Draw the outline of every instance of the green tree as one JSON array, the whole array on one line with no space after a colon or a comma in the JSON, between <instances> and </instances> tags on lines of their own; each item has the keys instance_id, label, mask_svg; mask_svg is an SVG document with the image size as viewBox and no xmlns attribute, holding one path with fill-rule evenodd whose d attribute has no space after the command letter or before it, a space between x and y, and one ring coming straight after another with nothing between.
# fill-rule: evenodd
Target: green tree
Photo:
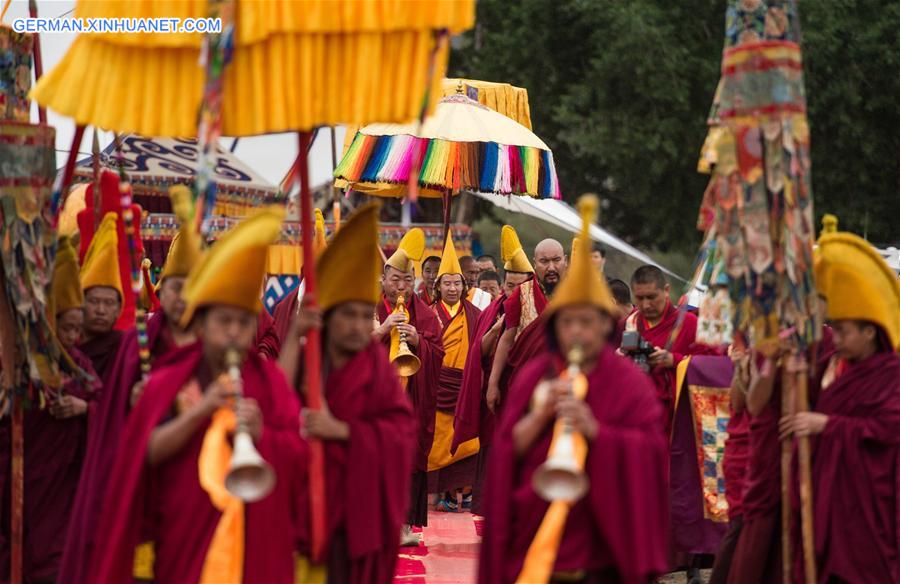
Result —
<instances>
[{"instance_id":1,"label":"green tree","mask_svg":"<svg viewBox=\"0 0 900 584\"><path fill-rule=\"evenodd\" d=\"M687 253L695 251L701 235L695 229L696 213L708 178L696 172L697 157L706 133L706 118L719 75L723 38L725 2L721 0L683 0L669 4L651 0L524 0L513 4L502 0L479 0L477 26L459 42L450 64L453 74L510 83L528 88L535 130L553 149L563 191L569 201L586 191L598 192L605 201L603 224L637 245ZM868 212L868 233L875 242L898 239L898 164L900 160L898 110L900 5L877 8L878 1L821 0L803 3L804 42L813 144L813 185L819 212L839 212L845 227L861 231Z\"/></svg>"}]
</instances>

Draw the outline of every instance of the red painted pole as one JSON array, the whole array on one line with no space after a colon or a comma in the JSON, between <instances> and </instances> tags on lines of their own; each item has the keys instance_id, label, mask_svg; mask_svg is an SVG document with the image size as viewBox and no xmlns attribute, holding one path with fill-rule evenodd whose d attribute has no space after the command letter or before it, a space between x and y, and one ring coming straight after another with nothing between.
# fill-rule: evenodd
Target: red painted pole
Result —
<instances>
[{"instance_id":1,"label":"red painted pole","mask_svg":"<svg viewBox=\"0 0 900 584\"><path fill-rule=\"evenodd\" d=\"M315 289L315 262L313 244L314 223L312 205L312 194L309 187L308 153L311 139L311 132L299 132L299 143L300 215L303 262L302 272L305 284L304 303L311 307L316 306ZM311 554L314 561L321 561L325 540L325 513L326 509L324 475L324 454L322 441L309 437L310 453ZM306 393L308 407L314 410L322 409L321 352L321 342L320 331L312 330L307 333L304 349Z\"/></svg>"}]
</instances>

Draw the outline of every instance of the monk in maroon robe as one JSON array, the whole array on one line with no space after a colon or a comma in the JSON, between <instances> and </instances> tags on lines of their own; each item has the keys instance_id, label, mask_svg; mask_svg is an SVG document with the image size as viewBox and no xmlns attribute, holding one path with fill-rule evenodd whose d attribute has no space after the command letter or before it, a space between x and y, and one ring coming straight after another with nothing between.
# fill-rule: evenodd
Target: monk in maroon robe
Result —
<instances>
[{"instance_id":1,"label":"monk in maroon robe","mask_svg":"<svg viewBox=\"0 0 900 584\"><path fill-rule=\"evenodd\" d=\"M736 351L731 357L735 364L735 369L730 398L730 417L726 430L728 434L725 444L722 464L725 481L725 494L728 507L729 526L717 552L710 580L710 584L726 584L733 556L738 542L743 522L743 498L745 487L745 480L749 456L749 422L750 418L745 406L745 394L749 378L749 365L746 357L739 356Z\"/></svg>"},{"instance_id":2,"label":"monk in maroon robe","mask_svg":"<svg viewBox=\"0 0 900 584\"><path fill-rule=\"evenodd\" d=\"M105 494L131 405L136 402L144 389L136 329L123 332L113 331L119 340L109 352L113 357L96 414L91 419L84 468L72 511L71 530L72 536L68 538L60 574L62 581L83 581L87 576L87 563L91 555L101 513L106 500ZM151 357L151 367L155 369L169 357L179 346L194 342L195 336L177 324L184 311L184 302L180 295L185 276L167 276L160 283L159 296L162 309L147 318L147 334Z\"/></svg>"},{"instance_id":3,"label":"monk in maroon robe","mask_svg":"<svg viewBox=\"0 0 900 584\"><path fill-rule=\"evenodd\" d=\"M421 263L422 280L416 289L416 293L423 302L430 306L434 303L435 284L441 260L439 256L427 256Z\"/></svg>"},{"instance_id":4,"label":"monk in maroon robe","mask_svg":"<svg viewBox=\"0 0 900 584\"><path fill-rule=\"evenodd\" d=\"M70 379L64 385L59 395L43 410L32 407L23 412L24 465L24 518L23 573L26 582L52 582L56 580L65 545L68 526L85 455L89 414L99 395L100 383L89 359L73 345L65 348L76 365L91 376L94 381L86 387L78 379ZM3 498L0 507L0 568L4 581L9 573L10 550L9 523L10 482L9 478L11 443L9 416L0 425L0 467L7 470L0 475L0 492Z\"/></svg>"},{"instance_id":5,"label":"monk in maroon robe","mask_svg":"<svg viewBox=\"0 0 900 584\"><path fill-rule=\"evenodd\" d=\"M665 439L657 422L661 409L647 377L599 340L602 347L584 369L590 386L584 401L594 422L585 469L590 481L590 492L571 508L553 569L554 573L588 572L588 581L602 581L643 582L667 569L668 513L666 502ZM515 582L549 504L536 495L531 480L536 469L546 460L552 437L553 410L545 416L533 443L523 453L516 450L518 424L530 416L529 404L540 381L556 379L566 366L558 349L529 362L515 378L494 440L486 486L485 522L478 581L485 583Z\"/></svg>"},{"instance_id":6,"label":"monk in maroon robe","mask_svg":"<svg viewBox=\"0 0 900 584\"><path fill-rule=\"evenodd\" d=\"M729 571L729 582L748 584L763 581L776 581L781 578L782 569L781 524L781 476L780 467L781 445L778 431L782 394L780 369L773 360L756 356L760 372L752 377L746 401L746 408L749 415L749 453L742 504L743 512L743 523ZM819 375L834 351L831 330L825 326L818 348L817 366L810 368L810 373ZM814 376L808 381L813 392L818 382Z\"/></svg>"},{"instance_id":7,"label":"monk in maroon robe","mask_svg":"<svg viewBox=\"0 0 900 584\"><path fill-rule=\"evenodd\" d=\"M894 352L892 340L879 325L868 321L836 320L833 324L835 353L825 369L815 410L782 418L781 436L814 436L812 475L817 576L819 582L900 582L900 431L900 355Z\"/></svg>"},{"instance_id":8,"label":"monk in maroon robe","mask_svg":"<svg viewBox=\"0 0 900 584\"><path fill-rule=\"evenodd\" d=\"M566 274L567 258L561 244L552 238L541 241L534 249L534 262L535 278L520 285L504 303L505 329L498 342L486 392L486 403L490 411L498 414L515 371L546 350L545 335L540 324L536 324L547 305L549 295Z\"/></svg>"},{"instance_id":9,"label":"monk in maroon robe","mask_svg":"<svg viewBox=\"0 0 900 584\"><path fill-rule=\"evenodd\" d=\"M221 516L198 481L198 459L211 412L223 402L228 389L223 389L205 358L201 342L179 352L178 356L154 373L142 397L129 418L113 471L89 574L89 581L122 582L131 581L135 546L140 542L142 526L152 525L150 532L155 548L154 580L158 581L198 581L211 538ZM296 533L305 513L305 502L296 499L305 466L305 447L299 437L299 404L276 366L250 352L241 370L245 408L255 401L256 446L262 456L272 465L277 477L276 489L261 502L245 504L245 552L243 566L243 582L291 582ZM163 460L155 458L152 435L190 410L205 412L180 448ZM247 417L253 435L254 416L247 410L238 413Z\"/></svg>"},{"instance_id":10,"label":"monk in maroon robe","mask_svg":"<svg viewBox=\"0 0 900 584\"><path fill-rule=\"evenodd\" d=\"M421 366L416 374L406 379L406 390L412 404L417 424L417 445L411 490L412 498L408 520L410 526L427 526L428 495L427 480L428 457L433 442L438 383L444 354L441 338L441 327L436 315L426 304L413 293L414 280L411 272L404 272L387 264L382 279L383 297L376 310L378 324L373 333L375 339L389 346L391 329L396 327L405 333L410 348L420 360ZM405 316L395 312L397 298L402 295L409 315L408 324L404 324Z\"/></svg>"},{"instance_id":11,"label":"monk in maroon robe","mask_svg":"<svg viewBox=\"0 0 900 584\"><path fill-rule=\"evenodd\" d=\"M625 319L625 331L636 331L656 349L649 357L650 374L664 411L661 420L666 436L670 436L674 412L674 402L676 379L676 367L683 358L693 352L697 326L697 317L689 312L679 311L669 300L670 287L663 272L656 266L644 265L632 275L631 286L635 301L635 311Z\"/></svg>"}]
</instances>

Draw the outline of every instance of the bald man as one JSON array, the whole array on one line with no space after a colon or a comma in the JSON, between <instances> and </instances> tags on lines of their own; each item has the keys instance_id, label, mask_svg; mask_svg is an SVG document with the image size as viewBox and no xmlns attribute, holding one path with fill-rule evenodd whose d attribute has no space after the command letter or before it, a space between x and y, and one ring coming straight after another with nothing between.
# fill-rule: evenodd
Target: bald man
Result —
<instances>
[{"instance_id":1,"label":"bald man","mask_svg":"<svg viewBox=\"0 0 900 584\"><path fill-rule=\"evenodd\" d=\"M505 397L508 384L513 371L545 350L545 337L538 323L538 318L545 308L551 295L565 274L567 267L567 258L562 244L554 239L544 239L535 248L533 262L535 277L521 284L504 303L505 329L498 342L486 393L486 402L490 411L496 415L500 404Z\"/></svg>"}]
</instances>

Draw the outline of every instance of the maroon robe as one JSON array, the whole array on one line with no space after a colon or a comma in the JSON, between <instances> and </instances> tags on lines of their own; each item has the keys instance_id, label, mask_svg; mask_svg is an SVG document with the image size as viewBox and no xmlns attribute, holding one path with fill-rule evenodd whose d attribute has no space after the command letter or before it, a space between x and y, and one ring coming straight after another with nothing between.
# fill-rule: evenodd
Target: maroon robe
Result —
<instances>
[{"instance_id":1,"label":"maroon robe","mask_svg":"<svg viewBox=\"0 0 900 584\"><path fill-rule=\"evenodd\" d=\"M585 469L590 481L590 492L571 509L553 571L615 572L621 582L644 582L667 569L668 517L666 485L666 440L657 423L661 409L649 380L633 365L615 355L612 347L605 347L593 371L587 372L589 389L585 400L599 423L598 436L589 446ZM547 458L552 436L551 423L519 461L515 458L512 433L516 423L526 415L534 389L543 378L556 378L565 366L557 354L545 354L528 363L516 377L495 436L489 465L485 522L478 581L487 584L513 582L521 569L528 549L549 505L534 492L531 481L533 473Z\"/></svg>"},{"instance_id":2,"label":"maroon robe","mask_svg":"<svg viewBox=\"0 0 900 584\"><path fill-rule=\"evenodd\" d=\"M280 338L275 327L275 322L266 310L261 310L258 316L256 342L257 352L269 359L277 359L280 351Z\"/></svg>"},{"instance_id":3,"label":"maroon robe","mask_svg":"<svg viewBox=\"0 0 900 584\"><path fill-rule=\"evenodd\" d=\"M70 526L71 537L67 538L65 551L60 571L60 582L82 582L86 580L88 563L93 546L101 512L106 500L105 494L130 407L131 393L135 384L141 379L140 364L136 329L117 334L122 341L108 350L114 359L107 367L107 374L96 411L91 413L87 443L87 448L82 475L75 498ZM168 332L164 313L160 311L150 315L147 321L147 333L153 364L165 361L176 348Z\"/></svg>"},{"instance_id":4,"label":"maroon robe","mask_svg":"<svg viewBox=\"0 0 900 584\"><path fill-rule=\"evenodd\" d=\"M729 582L753 584L762 581L775 581L781 578L782 562L781 531L781 446L778 427L781 414L781 370L775 373L774 385L770 401L757 416L750 416L749 429L749 449L742 502L743 523L729 572ZM809 390L811 394L815 394L823 367L834 351L830 328L824 327L823 338L818 347L817 366L810 370Z\"/></svg>"},{"instance_id":5,"label":"maroon robe","mask_svg":"<svg viewBox=\"0 0 900 584\"><path fill-rule=\"evenodd\" d=\"M409 400L405 396L384 347L379 343L373 343L354 356L342 368L328 372L325 384L325 398L332 415L350 425L350 437L348 442L325 441L328 536L333 548L328 551L330 573L349 570L349 583L391 582L394 574L401 528L405 520L409 501L401 495L409 491L416 437L416 423ZM335 549L335 541L346 540L346 550ZM330 568L335 564L344 566L342 570Z\"/></svg>"},{"instance_id":6,"label":"maroon robe","mask_svg":"<svg viewBox=\"0 0 900 584\"><path fill-rule=\"evenodd\" d=\"M198 342L182 350L163 367L154 372L141 399L130 416L122 440L123 446L115 462L87 582L131 582L135 549L141 537L141 528L150 524L155 553L154 575L157 582L195 582L199 580L208 547L221 514L211 503L198 478L198 457L209 421L204 421L181 451L159 466L150 469L144 460L151 433L172 411L176 396L192 378L202 383L212 381L202 359L202 344ZM258 402L263 417L263 433L256 445L261 455L272 465L277 477L275 490L260 502L245 504L245 544L243 582L291 582L294 574L293 554L307 523L305 492L306 447L299 435L299 402L276 365L251 353L242 366L243 393Z\"/></svg>"},{"instance_id":7,"label":"maroon robe","mask_svg":"<svg viewBox=\"0 0 900 584\"><path fill-rule=\"evenodd\" d=\"M503 307L507 296L501 295L481 312L474 327L474 333L470 335L471 339L454 418L454 435L450 453L455 454L459 445L474 438L479 438L481 447L489 446L494 424L494 417L486 407L485 394L493 360L494 350L487 355L482 355L482 339L494 325L499 315L504 314Z\"/></svg>"},{"instance_id":8,"label":"maroon robe","mask_svg":"<svg viewBox=\"0 0 900 584\"><path fill-rule=\"evenodd\" d=\"M416 290L416 295L425 303L430 306L434 304L434 299L431 294L428 290L426 285L424 281L421 281Z\"/></svg>"},{"instance_id":9,"label":"maroon robe","mask_svg":"<svg viewBox=\"0 0 900 584\"><path fill-rule=\"evenodd\" d=\"M676 379L676 368L679 362L689 355L694 353L693 348L695 341L697 325L697 317L689 312L685 312L676 336L672 339L679 317L680 310L668 301L660 322L651 327L639 312L635 311L625 321L633 320L637 330L645 340L657 347L667 349L673 354L674 367L655 367L649 372L656 388L658 398L663 406L663 425L666 435L670 437L674 412L674 402Z\"/></svg>"},{"instance_id":10,"label":"maroon robe","mask_svg":"<svg viewBox=\"0 0 900 584\"><path fill-rule=\"evenodd\" d=\"M96 336L82 343L78 348L82 353L90 359L93 368L100 378L101 382L105 387L110 368L114 364L123 335L123 331L113 330L108 333Z\"/></svg>"},{"instance_id":11,"label":"maroon robe","mask_svg":"<svg viewBox=\"0 0 900 584\"><path fill-rule=\"evenodd\" d=\"M536 357L548 350L545 327L540 318L548 303L548 298L544 293L537 279L533 278L518 286L504 303L505 329L517 329L522 321L523 315L523 300L522 295L530 291L537 316L525 327L518 334L514 344L507 356L507 362L499 382L500 396L500 410L497 415L502 415L502 409L504 404L515 373L522 367Z\"/></svg>"},{"instance_id":12,"label":"maroon robe","mask_svg":"<svg viewBox=\"0 0 900 584\"><path fill-rule=\"evenodd\" d=\"M831 385L822 390L815 410L829 417L825 429L814 441L812 477L816 552L819 582L827 582L834 578L849 582L900 582L900 355L884 352L849 366Z\"/></svg>"},{"instance_id":13,"label":"maroon robe","mask_svg":"<svg viewBox=\"0 0 900 584\"><path fill-rule=\"evenodd\" d=\"M406 306L410 316L410 322L416 329L419 335L419 347L409 347L420 359L421 367L417 373L407 379L406 390L412 405L417 424L417 446L414 457L414 471L413 484L411 488L413 501L410 511L410 524L415 525L427 525L427 474L428 457L433 441L438 382L444 354L441 333L441 325L433 311L423 301L413 294L407 301ZM377 305L377 316L379 323L383 323L392 311L385 299ZM382 341L387 348L390 343L390 335L385 335Z\"/></svg>"},{"instance_id":14,"label":"maroon robe","mask_svg":"<svg viewBox=\"0 0 900 584\"><path fill-rule=\"evenodd\" d=\"M283 345L290 329L291 324L295 315L297 314L299 301L297 296L296 289L284 298L276 305L272 315L274 323L273 331L278 343L279 347Z\"/></svg>"},{"instance_id":15,"label":"maroon robe","mask_svg":"<svg viewBox=\"0 0 900 584\"><path fill-rule=\"evenodd\" d=\"M24 464L24 518L23 569L25 582L51 582L56 580L63 553L68 525L85 454L88 424L88 415L56 420L48 411L30 408L24 411L23 420ZM10 491L9 477L11 446L9 416L0 425L0 468L4 469L0 476L0 492L3 498L0 507L0 580L5 581L9 574L10 549L9 528L9 513ZM69 379L60 392L87 401L90 413L100 392L100 381L88 358L75 347L67 350L75 364L95 379L87 388L78 379Z\"/></svg>"}]
</instances>

